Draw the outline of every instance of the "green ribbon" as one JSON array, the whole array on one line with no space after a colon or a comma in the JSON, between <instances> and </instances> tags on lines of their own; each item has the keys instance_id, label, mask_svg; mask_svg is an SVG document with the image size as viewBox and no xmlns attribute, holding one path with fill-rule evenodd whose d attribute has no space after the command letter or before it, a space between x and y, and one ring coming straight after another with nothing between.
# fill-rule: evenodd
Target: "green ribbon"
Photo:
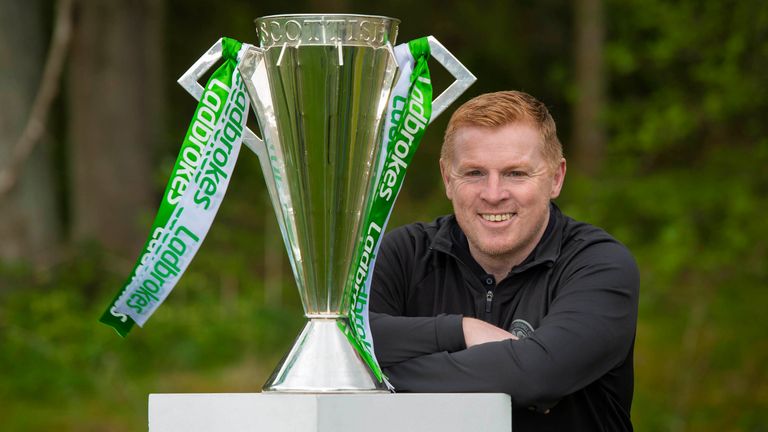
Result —
<instances>
[{"instance_id":1,"label":"green ribbon","mask_svg":"<svg viewBox=\"0 0 768 432\"><path fill-rule=\"evenodd\" d=\"M195 254L214 218L232 173L222 169L221 161L226 160L227 169L233 169L239 151L248 110L248 99L245 94L244 84L236 71L238 54L243 44L233 39L222 38L223 63L208 80L184 139L148 238L130 275L101 316L100 321L114 328L124 338L136 323L143 324L170 292ZM204 169L215 173L213 178L205 174Z\"/></svg>"}]
</instances>

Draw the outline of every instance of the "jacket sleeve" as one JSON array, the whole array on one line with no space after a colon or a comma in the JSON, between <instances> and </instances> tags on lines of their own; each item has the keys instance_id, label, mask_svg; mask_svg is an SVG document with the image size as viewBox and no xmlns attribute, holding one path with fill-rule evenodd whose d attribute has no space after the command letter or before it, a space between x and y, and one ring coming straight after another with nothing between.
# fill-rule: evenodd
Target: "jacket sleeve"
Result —
<instances>
[{"instance_id":1,"label":"jacket sleeve","mask_svg":"<svg viewBox=\"0 0 768 432\"><path fill-rule=\"evenodd\" d=\"M455 352L466 348L463 336L462 315L455 315L441 314L436 317L414 317L392 316L385 314L370 312L370 321L376 356L381 367L386 368L410 359L438 352Z\"/></svg>"},{"instance_id":2,"label":"jacket sleeve","mask_svg":"<svg viewBox=\"0 0 768 432\"><path fill-rule=\"evenodd\" d=\"M438 352L452 352L465 349L461 315L450 314L442 314L435 317L414 317L406 316L405 302L413 265L413 240L408 231L402 228L390 233L384 238L375 265L372 284L370 310L370 321L375 353L380 364L384 368L414 358Z\"/></svg>"},{"instance_id":3,"label":"jacket sleeve","mask_svg":"<svg viewBox=\"0 0 768 432\"><path fill-rule=\"evenodd\" d=\"M404 361L387 367L384 371L398 391L430 392L502 392L511 395L514 406L527 407L550 407L563 397L585 387L625 361L633 345L636 326L639 283L637 267L629 251L620 244L607 242L593 245L579 253L570 263L546 315L531 336L518 341L506 341L483 344L455 352L438 352Z\"/></svg>"}]
</instances>

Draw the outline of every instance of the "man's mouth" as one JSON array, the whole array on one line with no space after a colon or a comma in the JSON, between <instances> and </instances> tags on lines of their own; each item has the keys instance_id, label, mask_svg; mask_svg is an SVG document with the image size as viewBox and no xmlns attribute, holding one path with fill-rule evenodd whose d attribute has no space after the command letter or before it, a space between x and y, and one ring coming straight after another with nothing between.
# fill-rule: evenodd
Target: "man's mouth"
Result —
<instances>
[{"instance_id":1,"label":"man's mouth","mask_svg":"<svg viewBox=\"0 0 768 432\"><path fill-rule=\"evenodd\" d=\"M495 214L485 213L481 213L480 216L487 221L494 222L499 222L509 220L513 215L514 217L515 213L505 213Z\"/></svg>"}]
</instances>

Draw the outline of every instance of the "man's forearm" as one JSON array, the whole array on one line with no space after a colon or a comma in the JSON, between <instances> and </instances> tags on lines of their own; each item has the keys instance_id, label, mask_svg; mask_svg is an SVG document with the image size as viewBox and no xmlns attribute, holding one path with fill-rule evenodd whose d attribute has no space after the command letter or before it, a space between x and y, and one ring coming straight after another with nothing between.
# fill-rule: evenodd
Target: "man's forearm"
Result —
<instances>
[{"instance_id":1,"label":"man's forearm","mask_svg":"<svg viewBox=\"0 0 768 432\"><path fill-rule=\"evenodd\" d=\"M392 316L385 314L370 312L370 320L375 352L380 365L385 368L411 359L438 352L452 352L461 350L465 348L461 320L461 315L454 315L442 314L435 317L414 317Z\"/></svg>"},{"instance_id":2,"label":"man's forearm","mask_svg":"<svg viewBox=\"0 0 768 432\"><path fill-rule=\"evenodd\" d=\"M523 407L533 407L542 412L554 406L560 398L576 389L561 390L543 378L542 370L530 370L529 366L521 365L514 355L510 356L510 344L517 344L521 342L509 340L484 344L452 353L440 352L411 359L385 368L385 373L398 392L481 392L510 394L514 406Z\"/></svg>"},{"instance_id":3,"label":"man's forearm","mask_svg":"<svg viewBox=\"0 0 768 432\"><path fill-rule=\"evenodd\" d=\"M462 322L463 334L466 347L471 347L482 344L492 342L496 342L504 340L517 340L518 338L509 332L484 321L475 318L467 317L463 317Z\"/></svg>"}]
</instances>

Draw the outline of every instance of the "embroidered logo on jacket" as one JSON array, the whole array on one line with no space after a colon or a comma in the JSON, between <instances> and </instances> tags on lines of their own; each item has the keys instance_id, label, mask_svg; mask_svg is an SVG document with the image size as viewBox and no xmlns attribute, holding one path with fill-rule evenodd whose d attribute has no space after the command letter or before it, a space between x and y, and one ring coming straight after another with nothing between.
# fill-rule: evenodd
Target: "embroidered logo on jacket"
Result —
<instances>
[{"instance_id":1,"label":"embroidered logo on jacket","mask_svg":"<svg viewBox=\"0 0 768 432\"><path fill-rule=\"evenodd\" d=\"M532 326L526 321L521 319L517 319L512 322L509 331L511 333L520 339L522 339L532 334L534 330Z\"/></svg>"}]
</instances>

